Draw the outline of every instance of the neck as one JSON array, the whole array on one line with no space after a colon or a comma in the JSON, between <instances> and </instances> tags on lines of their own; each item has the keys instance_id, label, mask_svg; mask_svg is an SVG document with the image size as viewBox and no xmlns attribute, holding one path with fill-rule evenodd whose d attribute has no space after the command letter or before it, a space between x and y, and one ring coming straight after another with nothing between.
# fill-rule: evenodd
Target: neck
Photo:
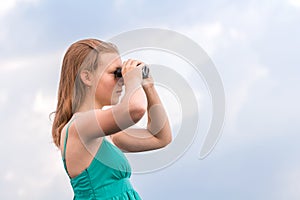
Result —
<instances>
[{"instance_id":1,"label":"neck","mask_svg":"<svg viewBox=\"0 0 300 200\"><path fill-rule=\"evenodd\" d=\"M86 97L83 102L79 108L76 112L84 112L95 109L102 109L103 106L100 103L96 102L93 96L94 95L86 95Z\"/></svg>"}]
</instances>

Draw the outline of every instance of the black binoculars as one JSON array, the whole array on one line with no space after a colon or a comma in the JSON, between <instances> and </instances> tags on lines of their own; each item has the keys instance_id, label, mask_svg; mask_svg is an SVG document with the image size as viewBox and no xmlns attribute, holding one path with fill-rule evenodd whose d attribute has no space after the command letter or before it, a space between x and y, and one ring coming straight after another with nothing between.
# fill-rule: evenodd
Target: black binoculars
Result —
<instances>
[{"instance_id":1,"label":"black binoculars","mask_svg":"<svg viewBox=\"0 0 300 200\"><path fill-rule=\"evenodd\" d=\"M145 66L142 67L142 75L143 79L148 78L149 76L149 67L145 65ZM121 68L117 68L117 69L114 73L116 77L121 78L122 76L122 72L121 74L122 69Z\"/></svg>"}]
</instances>

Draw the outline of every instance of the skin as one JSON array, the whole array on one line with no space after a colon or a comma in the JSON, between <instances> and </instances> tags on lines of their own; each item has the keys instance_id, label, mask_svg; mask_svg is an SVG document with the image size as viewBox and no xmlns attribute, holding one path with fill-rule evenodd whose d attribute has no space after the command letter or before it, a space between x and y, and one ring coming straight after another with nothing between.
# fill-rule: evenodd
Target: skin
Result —
<instances>
[{"instance_id":1,"label":"skin","mask_svg":"<svg viewBox=\"0 0 300 200\"><path fill-rule=\"evenodd\" d=\"M102 61L94 74L85 70L81 72L80 76L87 88L87 94L84 101L77 112L73 116L71 120L74 119L69 128L69 133L67 145L66 158L68 173L71 178L78 175L89 166L102 142L104 136L110 136L111 142L125 152L140 152L162 148L169 144L172 140L171 131L166 113L155 88L151 76L143 80L141 76L141 66L145 65L140 61L130 59L122 63L120 57L116 54L108 53L101 56ZM147 128L143 129L134 129L130 127L140 120L147 110L148 120ZM116 78L113 71L122 66L122 74L123 78ZM63 147L66 130L64 126L61 136L61 150L63 153ZM125 87L125 93L119 104L118 102L123 84ZM114 105L110 108L105 110L101 109L107 105Z\"/></svg>"}]
</instances>

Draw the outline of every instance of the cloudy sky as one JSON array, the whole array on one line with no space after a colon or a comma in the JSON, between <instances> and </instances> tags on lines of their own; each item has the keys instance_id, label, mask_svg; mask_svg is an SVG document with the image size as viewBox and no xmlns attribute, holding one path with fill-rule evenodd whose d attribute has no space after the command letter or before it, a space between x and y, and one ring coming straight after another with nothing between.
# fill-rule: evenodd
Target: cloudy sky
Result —
<instances>
[{"instance_id":1,"label":"cloudy sky","mask_svg":"<svg viewBox=\"0 0 300 200\"><path fill-rule=\"evenodd\" d=\"M158 28L172 30L185 35L200 45L207 53L214 63L223 81L226 97L226 118L221 138L209 156L202 160L199 159L199 152L211 115L209 94L202 79L193 78L191 85L199 85L199 94L195 94L199 102L200 122L197 136L188 150L176 162L164 168L151 173L133 174L131 180L136 189L145 200L159 199L206 199L210 200L229 199L235 200L286 199L293 200L300 199L300 104L300 68L300 38L300 0L240 1L232 1L224 0L204 2L194 0L180 1L162 1L158 3L147 0L82 1L32 0L6 0L0 2L0 122L2 139L0 141L0 199L72 199L73 195L69 181L64 171L60 155L51 140L51 123L47 115L55 109L56 97L60 67L64 53L70 44L79 39L93 37L106 40L118 34L138 28ZM181 118L176 116L178 103L166 106L175 132L177 123ZM164 102L176 100L171 98L161 89ZM171 63L181 63L168 58ZM156 62L165 60L161 57Z\"/></svg>"}]
</instances>

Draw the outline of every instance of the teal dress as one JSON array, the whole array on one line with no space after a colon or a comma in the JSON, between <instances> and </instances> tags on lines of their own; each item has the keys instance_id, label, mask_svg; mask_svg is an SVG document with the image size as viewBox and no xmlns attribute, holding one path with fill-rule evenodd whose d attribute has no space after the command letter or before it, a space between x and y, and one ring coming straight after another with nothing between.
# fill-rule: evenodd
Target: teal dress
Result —
<instances>
[{"instance_id":1,"label":"teal dress","mask_svg":"<svg viewBox=\"0 0 300 200\"><path fill-rule=\"evenodd\" d=\"M74 200L141 200L141 198L138 194L133 188L129 180L131 173L131 168L125 156L121 150L112 144L104 137L100 146L97 152L90 165L83 171L80 174L73 178L70 177L70 181L74 192ZM66 131L66 136L64 142L63 161L65 169L68 175L65 157L67 138L68 140L68 134L69 124Z\"/></svg>"}]
</instances>

